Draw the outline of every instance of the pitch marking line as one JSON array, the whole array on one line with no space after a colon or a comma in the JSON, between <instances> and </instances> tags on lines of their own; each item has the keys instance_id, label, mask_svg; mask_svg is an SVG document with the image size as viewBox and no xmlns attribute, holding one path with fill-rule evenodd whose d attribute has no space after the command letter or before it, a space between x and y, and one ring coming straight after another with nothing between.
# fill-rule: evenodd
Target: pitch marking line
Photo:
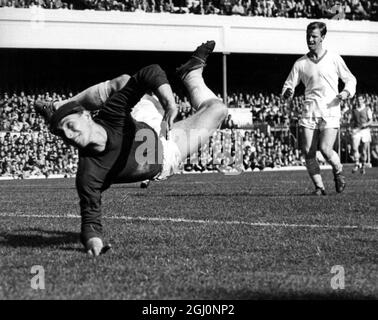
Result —
<instances>
[{"instance_id":1,"label":"pitch marking line","mask_svg":"<svg viewBox=\"0 0 378 320\"><path fill-rule=\"evenodd\" d=\"M177 218L161 217L143 217L139 216L135 217L127 216L104 216L103 219L113 220L136 221L159 222L187 223L202 224L229 225L242 225L256 227L273 227L296 228L341 229L353 229L374 230L378 230L378 226L370 226L344 225L332 225L310 224L299 224L281 223L259 222L252 222L232 220L230 221L210 220L194 219ZM16 217L33 218L73 218L75 219L82 218L78 215L52 215L30 214L26 214L16 215L8 213L0 213L0 217L7 217L12 218Z\"/></svg>"}]
</instances>

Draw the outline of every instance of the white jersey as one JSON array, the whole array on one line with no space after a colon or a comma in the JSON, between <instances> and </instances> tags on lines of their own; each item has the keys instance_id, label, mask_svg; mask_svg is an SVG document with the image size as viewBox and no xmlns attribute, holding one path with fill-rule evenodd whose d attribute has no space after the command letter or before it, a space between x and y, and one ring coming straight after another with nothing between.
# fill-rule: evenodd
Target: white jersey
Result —
<instances>
[{"instance_id":1,"label":"white jersey","mask_svg":"<svg viewBox=\"0 0 378 320\"><path fill-rule=\"evenodd\" d=\"M338 87L338 79L340 78L345 84L344 90L346 90L350 93L350 97L354 96L356 89L356 79L350 71L341 57L337 54L327 51L322 56L316 63L306 55L303 56L296 61L283 87L282 95L288 87L294 91L295 87L301 82L305 85L305 100L302 109L302 118L341 118L340 105L340 100L335 96L339 94Z\"/></svg>"}]
</instances>

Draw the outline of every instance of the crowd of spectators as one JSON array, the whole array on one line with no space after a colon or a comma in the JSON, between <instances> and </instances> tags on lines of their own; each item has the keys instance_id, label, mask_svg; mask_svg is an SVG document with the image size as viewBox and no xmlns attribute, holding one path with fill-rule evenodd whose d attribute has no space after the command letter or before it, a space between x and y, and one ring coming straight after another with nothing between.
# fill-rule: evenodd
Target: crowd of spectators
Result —
<instances>
[{"instance_id":1,"label":"crowd of spectators","mask_svg":"<svg viewBox=\"0 0 378 320\"><path fill-rule=\"evenodd\" d=\"M304 160L295 144L295 140L289 130L286 130L274 133L269 131L265 133L258 128L254 130L249 130L229 129L219 130L210 138L208 143L203 144L201 148L195 153L188 157L183 169L189 172L210 172L214 171L229 172L237 171L238 172L262 170L269 168L278 168L286 166L300 166L304 165Z\"/></svg>"},{"instance_id":2,"label":"crowd of spectators","mask_svg":"<svg viewBox=\"0 0 378 320\"><path fill-rule=\"evenodd\" d=\"M253 117L254 129L244 130L238 128L230 115L226 118L221 128L199 152L190 157L184 167L185 171L198 171L227 170L236 166L241 170L250 170L288 166L302 165L303 161L298 150L298 145L295 134L290 126L296 121L300 113L300 108L303 96L295 97L289 106L279 95L258 93L235 93L228 96L228 104L230 108L249 108ZM45 175L62 174L66 176L75 175L78 156L75 148L65 145L63 141L50 133L44 121L34 110L34 104L36 100L62 100L73 96L72 92L65 94L59 94L55 92L39 94L27 94L21 92L17 94L0 93L0 176L19 177L26 177L30 175ZM179 111L177 121L187 118L193 111L188 100L184 97L175 96ZM374 122L378 123L378 94L364 94L367 103L373 111ZM355 98L345 101L342 106L343 122L350 123L352 105L356 102Z\"/></svg>"},{"instance_id":3,"label":"crowd of spectators","mask_svg":"<svg viewBox=\"0 0 378 320\"><path fill-rule=\"evenodd\" d=\"M78 154L76 149L70 146L65 145L62 140L46 131L40 131L38 132L24 132L16 133L10 132L0 135L0 176L18 178L26 178L30 176L43 176L48 177L55 174L70 177L76 175Z\"/></svg>"},{"instance_id":4,"label":"crowd of spectators","mask_svg":"<svg viewBox=\"0 0 378 320\"><path fill-rule=\"evenodd\" d=\"M296 122L301 114L301 107L303 104L304 95L295 96L291 102L289 103L283 99L281 95L270 93L245 93L233 93L228 96L227 104L229 108L249 108L252 114L253 123L265 123L271 126L281 125L288 126ZM351 120L351 112L354 105L356 105L356 97L341 102L341 111L342 115L341 124L348 124ZM378 123L378 94L370 94L366 93L364 95L366 103L371 109L373 113L373 122ZM179 102L181 114L191 114L190 104L188 104L183 108ZM229 126L226 128L233 128Z\"/></svg>"},{"instance_id":5,"label":"crowd of spectators","mask_svg":"<svg viewBox=\"0 0 378 320\"><path fill-rule=\"evenodd\" d=\"M39 7L49 9L82 9L106 11L151 12L160 12L183 14L201 14L205 15L209 14L226 15L249 16L276 17L320 19L320 18L333 19L368 20L378 21L378 0L0 0L0 7L13 7L20 8Z\"/></svg>"},{"instance_id":6,"label":"crowd of spectators","mask_svg":"<svg viewBox=\"0 0 378 320\"><path fill-rule=\"evenodd\" d=\"M38 99L63 99L73 95L71 94L67 95L48 94L50 93L25 95L22 91L19 95L14 94L9 96L6 92L0 96L0 176L19 178L24 178L31 175L36 176L41 175L47 177L54 174L62 174L66 176L71 176L76 174L78 154L76 149L70 146L65 145L62 140L49 133L44 121L40 116L35 113L34 106L34 102Z\"/></svg>"}]
</instances>

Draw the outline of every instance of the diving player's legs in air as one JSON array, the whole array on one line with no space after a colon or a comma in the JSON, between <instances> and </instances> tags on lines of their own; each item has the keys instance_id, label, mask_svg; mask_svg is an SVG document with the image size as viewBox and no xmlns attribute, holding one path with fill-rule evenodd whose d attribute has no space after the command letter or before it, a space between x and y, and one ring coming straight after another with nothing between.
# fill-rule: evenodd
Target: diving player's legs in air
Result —
<instances>
[{"instance_id":1,"label":"diving player's legs in air","mask_svg":"<svg viewBox=\"0 0 378 320\"><path fill-rule=\"evenodd\" d=\"M319 129L314 129L305 127L301 127L302 147L302 152L305 158L307 170L310 177L315 186L314 195L326 195L325 189L320 172L320 167L318 162L316 158L316 153L319 141L320 132Z\"/></svg>"},{"instance_id":2,"label":"diving player's legs in air","mask_svg":"<svg viewBox=\"0 0 378 320\"><path fill-rule=\"evenodd\" d=\"M225 118L227 114L227 108L206 85L202 75L208 57L215 47L215 41L209 41L197 47L188 61L176 69L176 73L182 82L187 92L192 107L196 112L185 120L174 123L169 132L165 132L166 125L161 122L162 131L158 130L163 147L163 168L161 173L152 180L164 180L175 173L179 173L179 168L181 163L186 160L188 155L198 151L198 148L206 143ZM149 184L148 180L141 183L141 188L147 188ZM155 106L158 110L159 103L154 102ZM157 114L151 110L150 114ZM156 99L149 99L153 102Z\"/></svg>"},{"instance_id":3,"label":"diving player's legs in air","mask_svg":"<svg viewBox=\"0 0 378 320\"><path fill-rule=\"evenodd\" d=\"M184 120L174 123L170 133L170 139L174 141L180 150L181 157L181 161L185 160L192 153L198 151L198 147L209 139L222 122L227 115L227 107L206 85L202 75L204 67L208 56L213 50L215 46L215 41L208 41L197 48L190 59L183 65L177 69L177 74L181 79L187 91L192 106L196 112L191 116Z\"/></svg>"}]
</instances>

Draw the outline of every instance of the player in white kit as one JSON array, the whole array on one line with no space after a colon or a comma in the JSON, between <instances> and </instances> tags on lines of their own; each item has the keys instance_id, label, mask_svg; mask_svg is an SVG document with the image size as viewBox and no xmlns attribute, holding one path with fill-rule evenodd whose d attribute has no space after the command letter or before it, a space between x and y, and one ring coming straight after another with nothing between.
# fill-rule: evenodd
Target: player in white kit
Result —
<instances>
[{"instance_id":1,"label":"player in white kit","mask_svg":"<svg viewBox=\"0 0 378 320\"><path fill-rule=\"evenodd\" d=\"M366 174L365 166L367 159L368 150L368 146L371 141L371 135L369 126L372 124L372 110L366 105L364 95L358 95L356 99L356 107L352 111L351 125L352 127L352 149L355 165L352 171L354 173L360 169L360 174ZM359 148L361 144L361 155L359 152Z\"/></svg>"},{"instance_id":2,"label":"player in white kit","mask_svg":"<svg viewBox=\"0 0 378 320\"><path fill-rule=\"evenodd\" d=\"M339 194L343 191L346 185L339 156L333 149L337 136L341 118L340 101L351 97L355 94L356 86L356 79L350 71L341 57L323 48L323 41L327 32L326 24L319 22L312 22L307 26L306 37L309 52L296 61L283 87L282 94L285 99L291 99L294 93L295 88L301 81L305 87L305 99L302 108L302 115L300 121L302 141L302 151L305 157L308 172L316 188L314 194L319 195L326 195L325 189L320 172L320 168L316 158L318 147L324 158L332 165L336 190ZM338 85L339 77L344 83L344 88L339 94Z\"/></svg>"}]
</instances>

